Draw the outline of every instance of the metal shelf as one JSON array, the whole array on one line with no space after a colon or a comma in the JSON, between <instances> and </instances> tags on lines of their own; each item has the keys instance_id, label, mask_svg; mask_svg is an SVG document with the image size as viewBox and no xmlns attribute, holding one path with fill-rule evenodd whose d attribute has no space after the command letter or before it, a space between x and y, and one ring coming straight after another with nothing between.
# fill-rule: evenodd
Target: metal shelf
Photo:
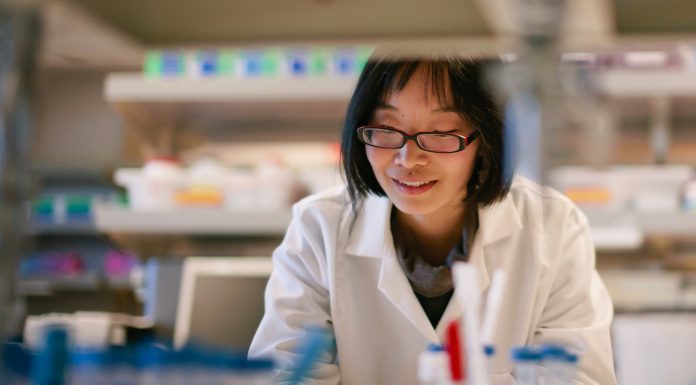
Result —
<instances>
[{"instance_id":1,"label":"metal shelf","mask_svg":"<svg viewBox=\"0 0 696 385\"><path fill-rule=\"evenodd\" d=\"M633 226L642 231L647 235L672 236L696 236L696 214L685 212L619 212L612 210L593 210L583 209L584 212L587 216L591 226L611 227L624 226Z\"/></svg>"},{"instance_id":2,"label":"metal shelf","mask_svg":"<svg viewBox=\"0 0 696 385\"><path fill-rule=\"evenodd\" d=\"M281 211L263 211L233 212L218 208L189 208L170 211L134 211L122 206L101 204L94 207L95 224L99 231L110 233L152 234L195 235L283 235L291 219L291 208Z\"/></svg>"},{"instance_id":3,"label":"metal shelf","mask_svg":"<svg viewBox=\"0 0 696 385\"><path fill-rule=\"evenodd\" d=\"M357 78L353 76L339 76L284 78L261 78L257 79L215 78L194 79L190 78L150 79L139 73L113 73L106 78L104 91L105 98L128 120L135 122L135 127L149 127L153 122L202 122L207 125L233 126L245 122L315 122L324 127L340 127L344 115Z\"/></svg>"},{"instance_id":4,"label":"metal shelf","mask_svg":"<svg viewBox=\"0 0 696 385\"><path fill-rule=\"evenodd\" d=\"M213 101L228 102L259 102L270 103L286 101L306 101L333 100L346 102L350 96L357 80L357 76L294 77L282 78L250 78L246 79L217 77L196 79L192 78L152 79L144 77L141 73L112 73L106 79L104 95L108 101L115 102L209 102Z\"/></svg>"},{"instance_id":5,"label":"metal shelf","mask_svg":"<svg viewBox=\"0 0 696 385\"><path fill-rule=\"evenodd\" d=\"M600 89L608 95L616 97L693 97L696 93L696 71L680 69L646 70L627 70L610 70L599 74L599 81Z\"/></svg>"},{"instance_id":6,"label":"metal shelf","mask_svg":"<svg viewBox=\"0 0 696 385\"><path fill-rule=\"evenodd\" d=\"M584 210L589 220L596 248L600 250L629 250L636 249L642 246L643 241L646 236L657 236L675 238L691 238L696 237L696 215L685 212L677 212L673 213L661 212L618 212L611 210L588 210Z\"/></svg>"},{"instance_id":7,"label":"metal shelf","mask_svg":"<svg viewBox=\"0 0 696 385\"><path fill-rule=\"evenodd\" d=\"M52 295L57 292L67 291L74 292L74 291L85 292L100 290L128 289L132 289L133 285L128 278L121 278L117 279L104 277L100 275L92 273L89 273L74 277L28 277L19 279L17 289L20 295L47 296Z\"/></svg>"},{"instance_id":8,"label":"metal shelf","mask_svg":"<svg viewBox=\"0 0 696 385\"><path fill-rule=\"evenodd\" d=\"M32 235L49 235L72 236L76 236L97 235L98 233L92 222L91 221L79 222L68 222L60 224L54 223L31 222L28 227L28 233Z\"/></svg>"}]
</instances>

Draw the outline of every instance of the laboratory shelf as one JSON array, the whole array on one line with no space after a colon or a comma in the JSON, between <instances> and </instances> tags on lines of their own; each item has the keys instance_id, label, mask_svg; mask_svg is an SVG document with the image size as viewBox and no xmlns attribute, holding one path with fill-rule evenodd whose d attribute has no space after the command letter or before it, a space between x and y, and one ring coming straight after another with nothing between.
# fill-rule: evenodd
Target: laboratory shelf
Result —
<instances>
[{"instance_id":1,"label":"laboratory shelf","mask_svg":"<svg viewBox=\"0 0 696 385\"><path fill-rule=\"evenodd\" d=\"M642 246L645 237L660 237L693 239L696 235L696 214L684 212L618 212L614 210L584 209L590 224L593 238L597 249L605 251L616 250L635 250Z\"/></svg>"},{"instance_id":2,"label":"laboratory shelf","mask_svg":"<svg viewBox=\"0 0 696 385\"><path fill-rule=\"evenodd\" d=\"M93 273L83 275L74 277L40 277L20 278L17 282L17 290L20 295L47 296L52 295L57 292L72 291L87 292L100 290L129 289L133 289L134 286L128 278L106 278L100 275Z\"/></svg>"},{"instance_id":3,"label":"laboratory shelf","mask_svg":"<svg viewBox=\"0 0 696 385\"><path fill-rule=\"evenodd\" d=\"M598 85L602 92L608 95L616 97L691 97L696 95L696 71L679 69L639 70L621 69L623 70L609 70L604 72L600 72L598 79Z\"/></svg>"},{"instance_id":4,"label":"laboratory shelf","mask_svg":"<svg viewBox=\"0 0 696 385\"><path fill-rule=\"evenodd\" d=\"M60 235L69 236L74 235L78 236L91 235L97 235L98 233L93 223L89 222L69 222L58 224L60 223L52 223L30 222L26 231L31 235Z\"/></svg>"},{"instance_id":5,"label":"laboratory shelf","mask_svg":"<svg viewBox=\"0 0 696 385\"><path fill-rule=\"evenodd\" d=\"M633 226L648 235L667 236L696 236L696 214L685 212L619 212L611 210L591 210L583 209L592 227L606 227Z\"/></svg>"},{"instance_id":6,"label":"laboratory shelf","mask_svg":"<svg viewBox=\"0 0 696 385\"><path fill-rule=\"evenodd\" d=\"M94 211L96 228L100 231L110 233L151 234L189 235L245 235L278 236L283 235L291 219L291 212L290 208L280 211L230 211L219 208L185 208L168 211L134 211L124 206L109 204L97 204Z\"/></svg>"},{"instance_id":7,"label":"laboratory shelf","mask_svg":"<svg viewBox=\"0 0 696 385\"><path fill-rule=\"evenodd\" d=\"M194 121L209 124L233 125L245 121L281 122L286 121L319 122L339 127L358 77L352 76L299 77L246 79L238 78L148 78L139 73L112 73L106 77L104 91L105 99L128 119L137 122L137 126L148 126L141 120L147 115L151 121L182 122Z\"/></svg>"},{"instance_id":8,"label":"laboratory shelf","mask_svg":"<svg viewBox=\"0 0 696 385\"><path fill-rule=\"evenodd\" d=\"M256 101L267 102L335 100L346 101L350 96L357 80L356 76L293 77L281 78L225 78L221 77L205 78L148 78L140 73L112 73L107 76L105 86L105 96L108 101L115 102L201 102L220 101L233 102Z\"/></svg>"},{"instance_id":9,"label":"laboratory shelf","mask_svg":"<svg viewBox=\"0 0 696 385\"><path fill-rule=\"evenodd\" d=\"M636 221L646 234L653 235L690 237L696 237L696 214L682 213L643 213L634 215Z\"/></svg>"}]
</instances>

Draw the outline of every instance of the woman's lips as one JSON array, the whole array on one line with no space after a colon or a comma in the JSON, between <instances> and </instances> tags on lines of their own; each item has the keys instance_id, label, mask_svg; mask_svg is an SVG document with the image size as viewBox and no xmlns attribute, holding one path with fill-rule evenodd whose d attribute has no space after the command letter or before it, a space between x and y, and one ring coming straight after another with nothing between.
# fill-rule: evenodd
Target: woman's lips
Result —
<instances>
[{"instance_id":1,"label":"woman's lips","mask_svg":"<svg viewBox=\"0 0 696 385\"><path fill-rule=\"evenodd\" d=\"M437 182L437 180L416 182L414 181L402 181L392 178L397 190L405 194L411 195L415 195L424 193L430 190Z\"/></svg>"}]
</instances>

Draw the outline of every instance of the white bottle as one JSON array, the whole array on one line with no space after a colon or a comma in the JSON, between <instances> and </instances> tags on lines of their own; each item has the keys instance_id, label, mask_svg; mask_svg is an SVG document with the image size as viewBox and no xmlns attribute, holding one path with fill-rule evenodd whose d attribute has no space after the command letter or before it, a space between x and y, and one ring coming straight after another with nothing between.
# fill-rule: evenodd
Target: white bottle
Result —
<instances>
[{"instance_id":1,"label":"white bottle","mask_svg":"<svg viewBox=\"0 0 696 385\"><path fill-rule=\"evenodd\" d=\"M440 345L432 344L428 346L427 350L421 353L419 357L418 370L418 375L421 385L452 385L451 377L449 367L449 362L448 355L444 348Z\"/></svg>"}]
</instances>

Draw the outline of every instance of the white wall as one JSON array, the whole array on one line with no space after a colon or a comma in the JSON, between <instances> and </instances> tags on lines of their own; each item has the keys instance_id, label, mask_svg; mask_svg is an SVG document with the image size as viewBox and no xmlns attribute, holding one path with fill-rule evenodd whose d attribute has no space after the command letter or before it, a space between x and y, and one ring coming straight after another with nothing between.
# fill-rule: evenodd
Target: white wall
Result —
<instances>
[{"instance_id":1,"label":"white wall","mask_svg":"<svg viewBox=\"0 0 696 385\"><path fill-rule=\"evenodd\" d=\"M116 166L120 163L122 151L122 120L104 100L102 93L105 73L98 71L82 71L52 70L40 72L36 80L37 88L33 114L34 118L32 152L32 156L35 166L42 168L74 169L94 171L103 170Z\"/></svg>"}]
</instances>

